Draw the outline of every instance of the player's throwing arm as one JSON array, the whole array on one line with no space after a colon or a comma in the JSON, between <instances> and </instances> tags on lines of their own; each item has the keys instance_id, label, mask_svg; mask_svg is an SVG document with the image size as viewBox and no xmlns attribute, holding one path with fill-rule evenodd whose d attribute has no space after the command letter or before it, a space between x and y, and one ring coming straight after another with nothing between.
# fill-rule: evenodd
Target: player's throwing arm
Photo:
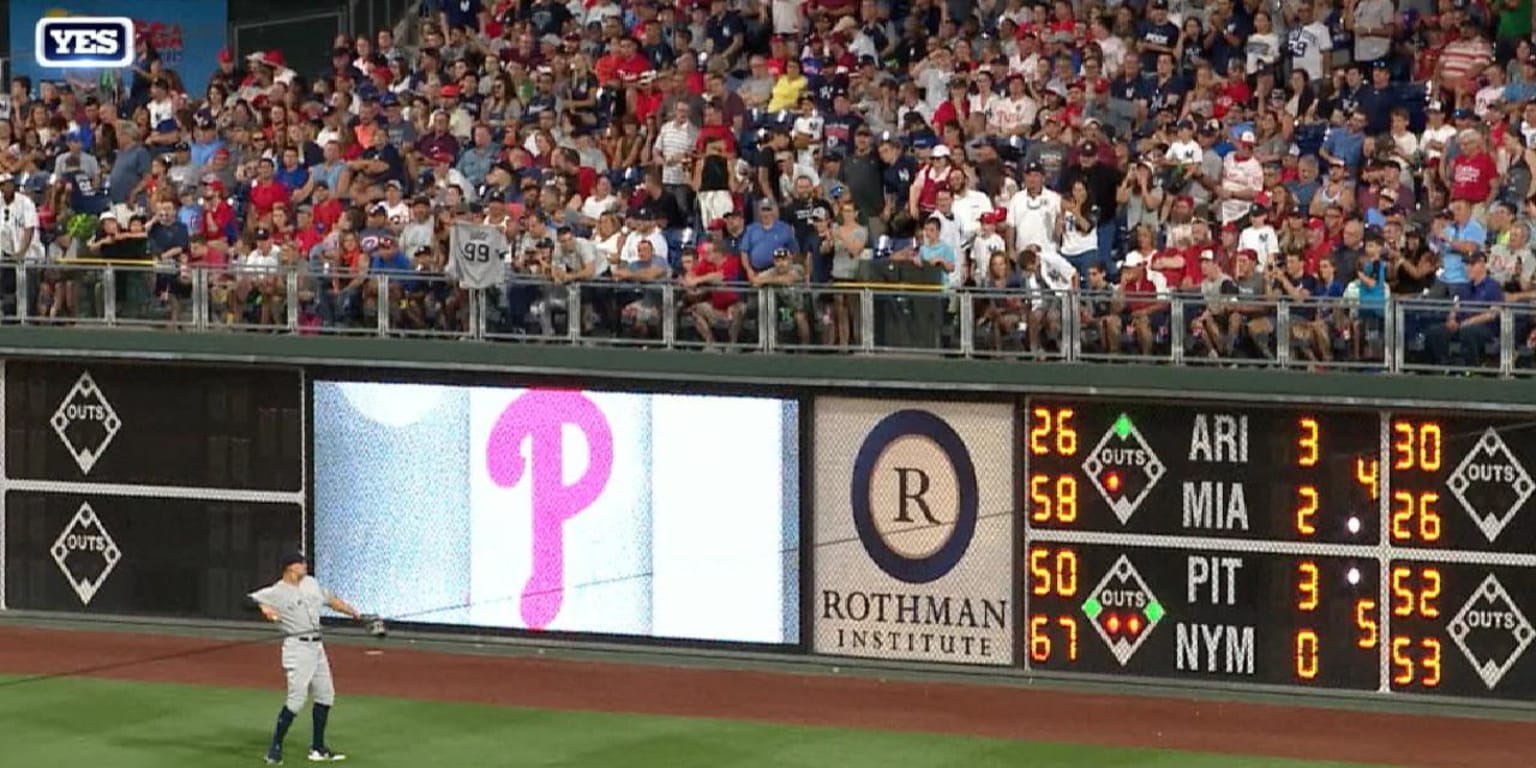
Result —
<instances>
[{"instance_id":1,"label":"player's throwing arm","mask_svg":"<svg viewBox=\"0 0 1536 768\"><path fill-rule=\"evenodd\" d=\"M287 699L279 714L266 759L266 764L275 765L283 762L283 743L288 730L307 699L313 698L313 735L308 760L317 762L345 760L345 756L330 749L326 744L325 732L335 695L333 678L321 637L321 611L324 606L357 620L363 620L364 616L343 600L323 588L316 579L308 575L306 558L301 554L295 553L284 556L281 562L282 574L278 582L249 594L267 620L279 625L283 634L281 661L287 684Z\"/></svg>"}]
</instances>

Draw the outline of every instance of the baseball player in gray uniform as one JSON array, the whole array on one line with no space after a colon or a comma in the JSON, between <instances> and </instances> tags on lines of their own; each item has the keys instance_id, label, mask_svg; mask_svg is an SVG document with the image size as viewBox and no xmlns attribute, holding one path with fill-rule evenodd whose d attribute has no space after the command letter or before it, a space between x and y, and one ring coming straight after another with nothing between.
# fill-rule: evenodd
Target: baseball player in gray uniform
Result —
<instances>
[{"instance_id":1,"label":"baseball player in gray uniform","mask_svg":"<svg viewBox=\"0 0 1536 768\"><path fill-rule=\"evenodd\" d=\"M287 732L307 698L313 697L313 735L308 760L317 762L345 760L345 756L329 749L325 740L325 731L335 695L332 674L321 638L321 608L327 606L354 619L362 619L361 614L349 604L322 587L316 579L308 575L306 558L294 552L281 558L282 574L278 582L249 594L267 620L278 624L284 632L281 659L287 682L287 700L279 714L266 760L267 765L282 764L283 743Z\"/></svg>"}]
</instances>

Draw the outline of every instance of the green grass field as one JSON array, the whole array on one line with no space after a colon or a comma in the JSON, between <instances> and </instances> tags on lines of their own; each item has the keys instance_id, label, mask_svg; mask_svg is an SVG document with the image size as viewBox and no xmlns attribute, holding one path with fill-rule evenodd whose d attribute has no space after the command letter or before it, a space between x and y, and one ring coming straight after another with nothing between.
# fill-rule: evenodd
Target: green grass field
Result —
<instances>
[{"instance_id":1,"label":"green grass field","mask_svg":"<svg viewBox=\"0 0 1536 768\"><path fill-rule=\"evenodd\" d=\"M333 715L329 739L337 750L349 753L348 765L421 768L425 766L633 768L858 767L902 768L1060 766L1202 768L1319 768L1327 764L1149 750L1134 750L665 717L560 712L384 698L343 697ZM281 696L272 692L66 678L22 681L0 678L0 765L97 768L212 768L259 765ZM288 736L288 765L303 765L310 733L307 709Z\"/></svg>"}]
</instances>

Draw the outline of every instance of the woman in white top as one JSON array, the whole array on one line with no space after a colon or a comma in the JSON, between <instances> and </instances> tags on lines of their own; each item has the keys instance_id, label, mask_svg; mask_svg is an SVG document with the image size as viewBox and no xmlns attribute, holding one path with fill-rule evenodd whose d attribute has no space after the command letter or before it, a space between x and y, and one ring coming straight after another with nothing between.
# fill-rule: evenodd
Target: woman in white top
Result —
<instances>
[{"instance_id":1,"label":"woman in white top","mask_svg":"<svg viewBox=\"0 0 1536 768\"><path fill-rule=\"evenodd\" d=\"M1098 260L1097 218L1092 210L1089 192L1084 182L1080 179L1073 182L1067 194L1062 199L1062 214L1057 220L1061 245L1060 253L1073 267L1080 278L1085 278L1090 264Z\"/></svg>"},{"instance_id":2,"label":"woman in white top","mask_svg":"<svg viewBox=\"0 0 1536 768\"><path fill-rule=\"evenodd\" d=\"M1289 95L1284 104L1284 111L1294 120L1302 120L1310 123L1315 116L1315 109L1318 103L1315 90L1304 72L1298 70L1291 73L1286 91Z\"/></svg>"},{"instance_id":3,"label":"woman in white top","mask_svg":"<svg viewBox=\"0 0 1536 768\"><path fill-rule=\"evenodd\" d=\"M968 95L969 108L970 114L979 114L989 116L995 105L1003 100L1001 96L993 91L993 78L990 71L984 69L978 71L974 78L976 93Z\"/></svg>"},{"instance_id":4,"label":"woman in white top","mask_svg":"<svg viewBox=\"0 0 1536 768\"><path fill-rule=\"evenodd\" d=\"M839 204L839 223L832 228L833 244L833 257L831 273L834 281L857 281L860 262L872 258L873 254L869 246L869 230L859 222L858 208L851 199L844 198ZM834 315L833 342L838 346L846 346L855 341L853 316L859 312L857 293L836 293L834 297L833 311Z\"/></svg>"},{"instance_id":5,"label":"woman in white top","mask_svg":"<svg viewBox=\"0 0 1536 768\"><path fill-rule=\"evenodd\" d=\"M626 241L626 234L620 226L619 220L615 212L604 213L598 218L594 234L591 239L594 251L598 257L594 277L604 277L609 275L613 266L618 263Z\"/></svg>"},{"instance_id":6,"label":"woman in white top","mask_svg":"<svg viewBox=\"0 0 1536 768\"><path fill-rule=\"evenodd\" d=\"M607 176L599 175L590 194L582 202L578 211L580 224L587 227L595 227L604 214L616 212L620 209L620 200L613 192L611 180Z\"/></svg>"},{"instance_id":7,"label":"woman in white top","mask_svg":"<svg viewBox=\"0 0 1536 768\"><path fill-rule=\"evenodd\" d=\"M1271 17L1266 10L1258 10L1253 17L1254 31L1245 42L1246 62L1246 73L1252 77L1262 70L1273 70L1280 57L1281 48L1279 36L1274 32Z\"/></svg>"}]
</instances>

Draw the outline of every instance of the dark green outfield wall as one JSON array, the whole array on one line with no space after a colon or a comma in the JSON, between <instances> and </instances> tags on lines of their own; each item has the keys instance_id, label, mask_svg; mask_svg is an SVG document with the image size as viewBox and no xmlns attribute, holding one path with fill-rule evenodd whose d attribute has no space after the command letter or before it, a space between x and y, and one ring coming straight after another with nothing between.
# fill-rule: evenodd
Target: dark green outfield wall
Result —
<instances>
[{"instance_id":1,"label":"dark green outfield wall","mask_svg":"<svg viewBox=\"0 0 1536 768\"><path fill-rule=\"evenodd\" d=\"M1215 396L1250 399L1281 398L1312 401L1371 401L1428 403L1465 408L1536 407L1536 380L1341 373L1310 373L1156 366L980 361L840 355L753 355L490 343L444 340L397 340L155 331L12 327L0 330L0 355L11 357L104 357L150 361L189 361L375 368L381 377L454 372L504 374L524 380L549 378L586 383L642 384L670 388L704 385L712 389L771 385L828 389L904 390L921 395L1036 392L1141 394L1178 397Z\"/></svg>"}]
</instances>

